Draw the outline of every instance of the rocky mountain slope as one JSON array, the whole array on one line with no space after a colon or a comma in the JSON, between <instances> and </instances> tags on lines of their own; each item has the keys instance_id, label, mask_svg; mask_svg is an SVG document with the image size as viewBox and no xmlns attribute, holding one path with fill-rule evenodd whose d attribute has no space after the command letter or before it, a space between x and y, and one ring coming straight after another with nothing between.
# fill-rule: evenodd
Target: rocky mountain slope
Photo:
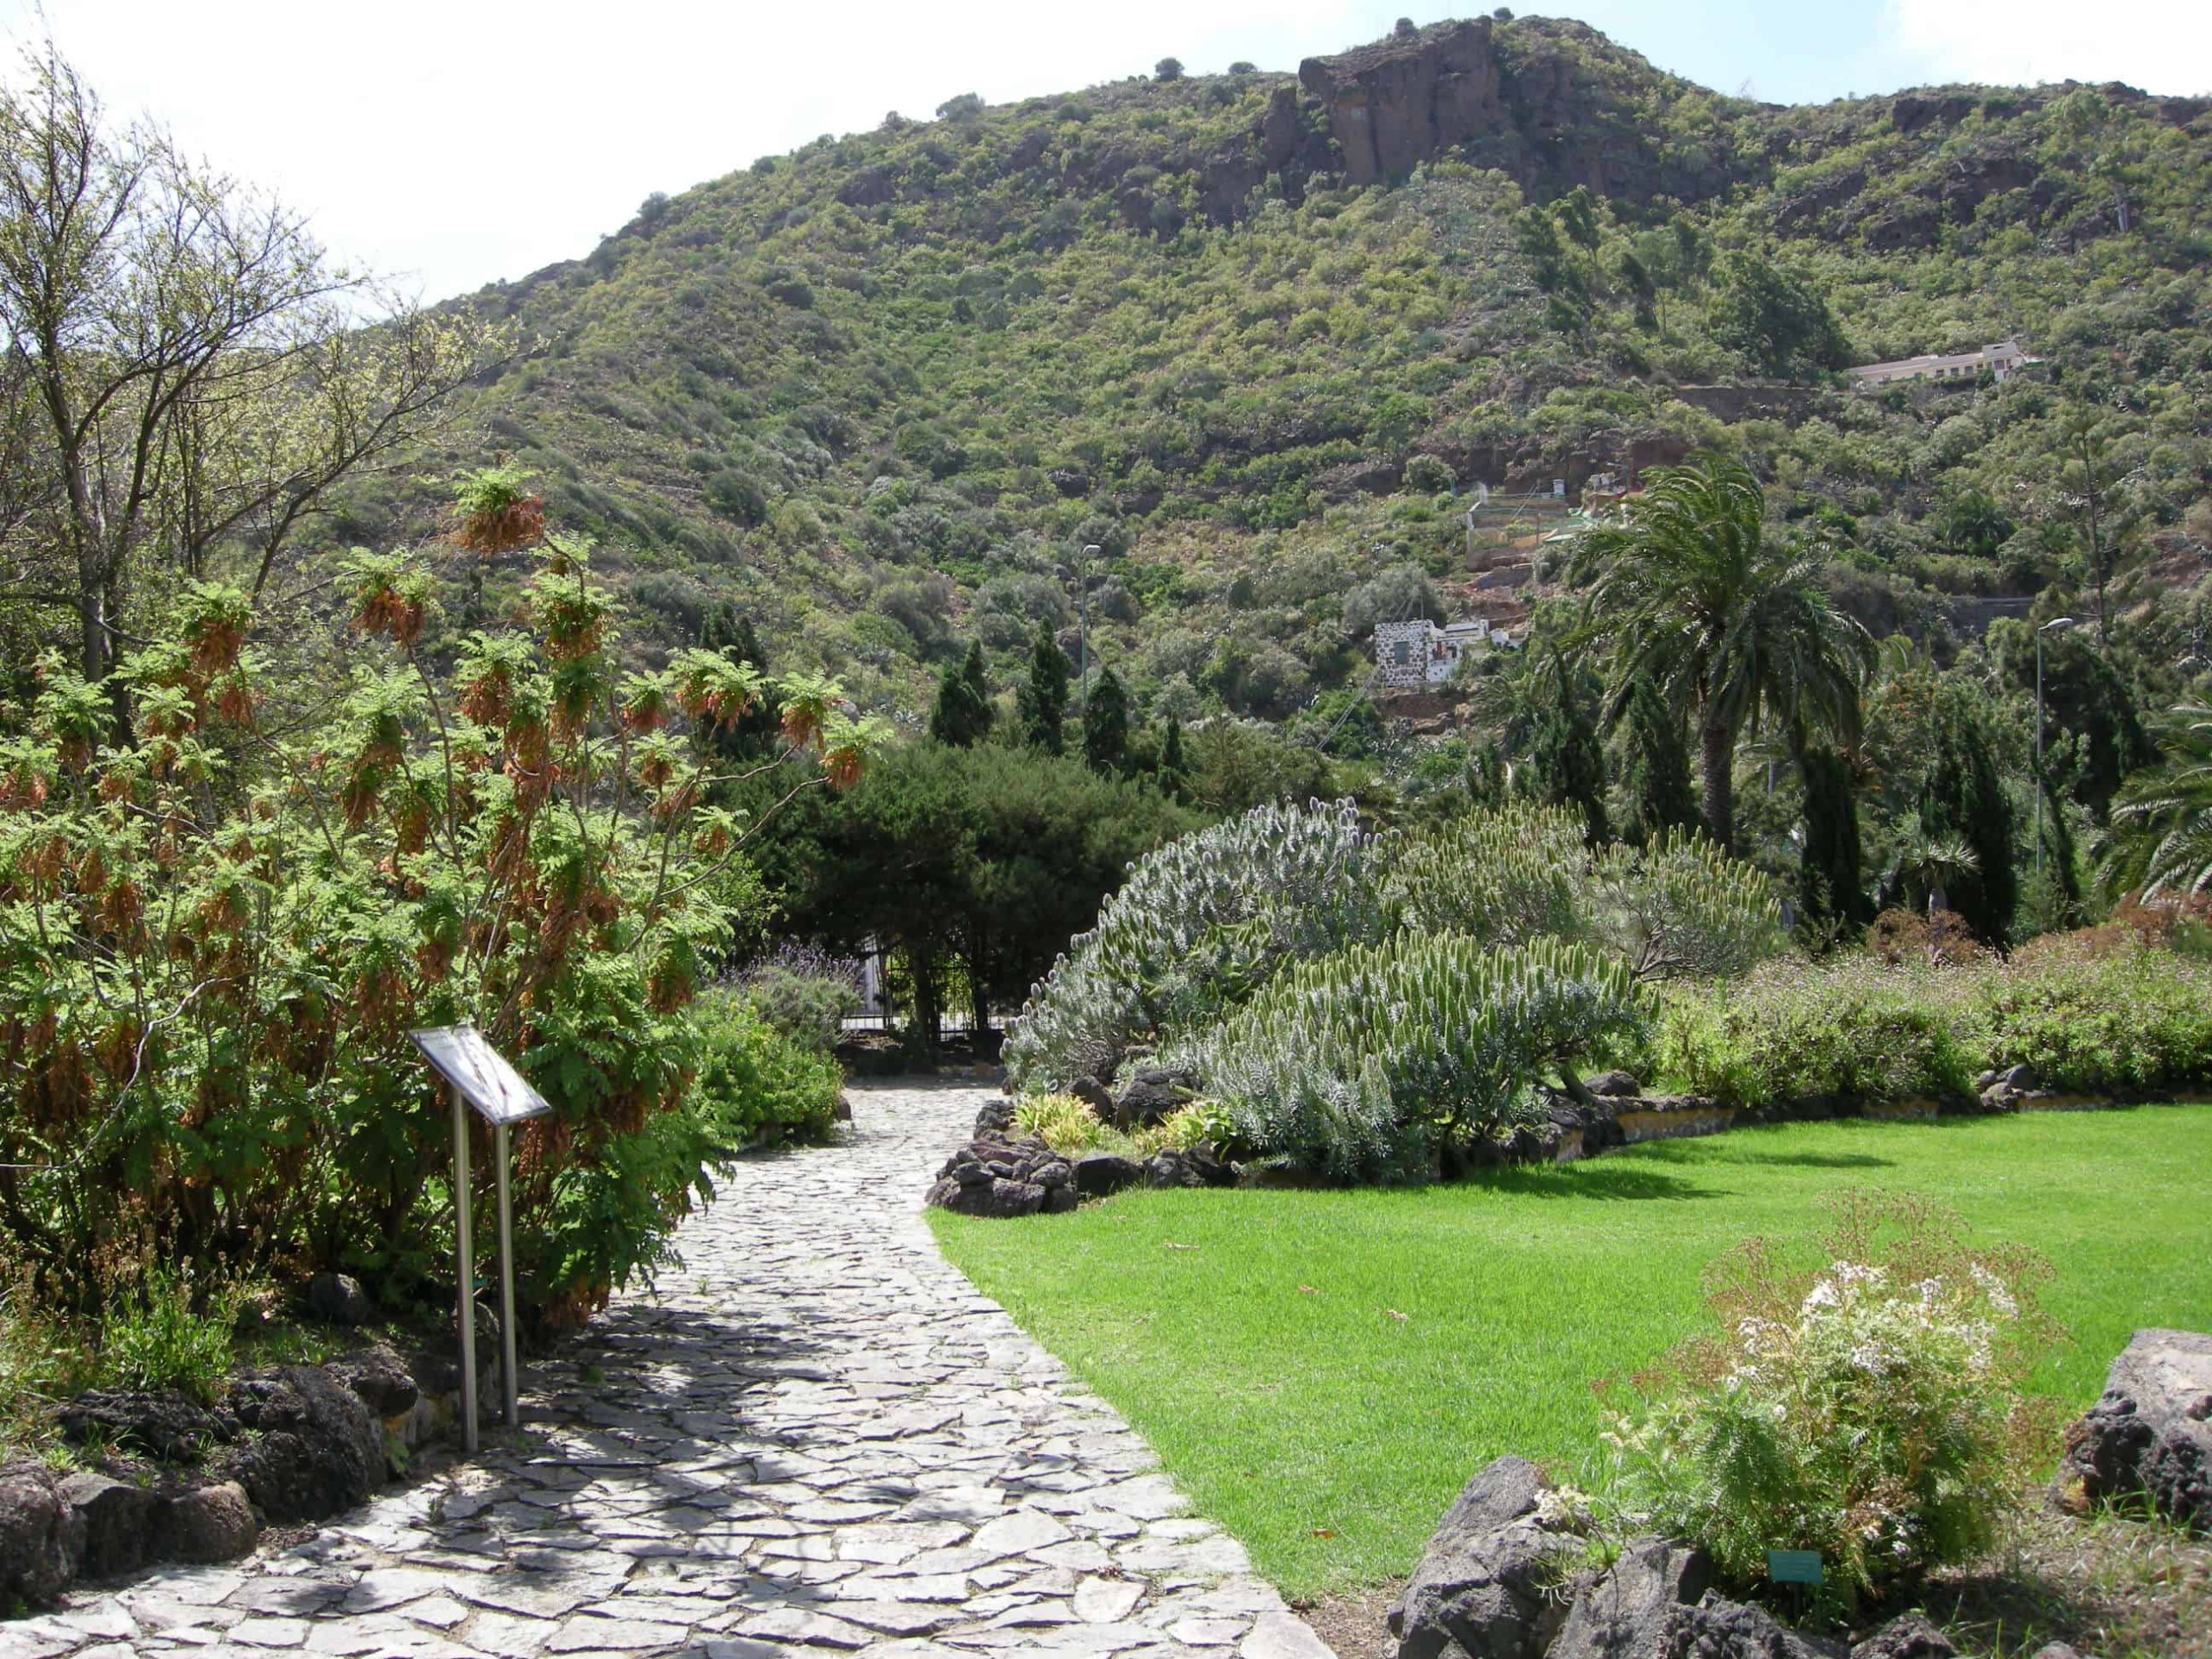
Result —
<instances>
[{"instance_id":1,"label":"rocky mountain slope","mask_svg":"<svg viewBox=\"0 0 2212 1659\"><path fill-rule=\"evenodd\" d=\"M2068 432L2090 420L2140 564L2186 586L2212 541L2212 339L2206 331L2212 102L2152 99L2123 87L1943 88L1792 109L1724 98L1666 73L1578 22L1479 18L1414 30L1282 73L1161 74L996 107L969 96L664 197L588 256L464 301L512 328L511 365L474 394L450 449L413 472L505 457L532 471L555 521L596 534L650 629L673 643L722 597L745 608L779 659L828 664L879 707L915 706L938 660L981 638L1003 681L1039 623L1087 626L1147 707L1281 714L1365 671L1358 635L1418 566L1450 609L1509 614L1543 570L1541 514L1506 498L1718 446L1751 453L1837 552L1851 601L1878 624L1943 639L2011 597L2083 582L2078 502L2063 486ZM2045 362L2009 382L1852 394L1837 372L1849 362L1973 346L2014 335ZM336 531L349 541L428 532L435 497L404 480L357 490ZM1472 539L1460 516L1478 481L1499 493Z\"/></svg>"}]
</instances>

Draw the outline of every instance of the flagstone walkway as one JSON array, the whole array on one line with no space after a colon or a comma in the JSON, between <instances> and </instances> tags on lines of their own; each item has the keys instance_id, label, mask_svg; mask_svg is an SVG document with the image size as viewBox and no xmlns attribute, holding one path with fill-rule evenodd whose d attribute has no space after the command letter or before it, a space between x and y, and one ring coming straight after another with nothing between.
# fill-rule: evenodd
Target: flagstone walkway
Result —
<instances>
[{"instance_id":1,"label":"flagstone walkway","mask_svg":"<svg viewBox=\"0 0 2212 1659\"><path fill-rule=\"evenodd\" d=\"M684 1268L664 1274L658 1294L626 1297L556 1361L529 1368L523 1436L453 1474L375 1502L299 1544L218 1567L160 1569L120 1590L77 1589L60 1611L0 1624L0 1659L112 1659L186 1652L208 1659L277 1659L282 1651L367 1659L576 1659L590 1655L760 1659L975 1659L1019 1652L1097 1659L1332 1659L1326 1648L1249 1569L1242 1546L1187 1508L1141 1440L943 1260L918 1214L926 1178L967 1133L984 1090L906 1086L853 1089L855 1128L844 1144L744 1161L680 1234Z\"/></svg>"}]
</instances>

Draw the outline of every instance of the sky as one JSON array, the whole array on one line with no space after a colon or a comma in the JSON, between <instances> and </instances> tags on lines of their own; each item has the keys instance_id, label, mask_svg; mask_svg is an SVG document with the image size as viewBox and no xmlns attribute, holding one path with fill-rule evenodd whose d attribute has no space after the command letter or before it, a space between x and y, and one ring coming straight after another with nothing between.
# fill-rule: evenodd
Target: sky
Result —
<instances>
[{"instance_id":1,"label":"sky","mask_svg":"<svg viewBox=\"0 0 2212 1659\"><path fill-rule=\"evenodd\" d=\"M19 47L50 33L118 116L158 121L190 152L302 209L332 253L434 300L585 254L657 190L672 194L825 134L874 128L892 110L918 118L964 91L1001 103L1145 73L1167 54L1203 73L1245 59L1269 70L1382 36L1402 14L1423 23L1483 9L1370 0L1122 0L1103 5L1039 5L1035 0L0 0L0 27ZM2123 80L2167 95L2212 92L2212 3L2183 0L1575 0L1543 10L1581 18L1669 70L1723 91L1789 103L1879 93L1940 81Z\"/></svg>"}]
</instances>

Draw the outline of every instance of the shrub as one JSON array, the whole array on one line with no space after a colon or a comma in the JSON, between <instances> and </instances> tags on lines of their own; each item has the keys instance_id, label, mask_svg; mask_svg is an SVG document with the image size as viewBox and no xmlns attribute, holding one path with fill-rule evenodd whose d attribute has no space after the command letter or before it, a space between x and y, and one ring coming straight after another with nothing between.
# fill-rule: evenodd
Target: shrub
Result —
<instances>
[{"instance_id":1,"label":"shrub","mask_svg":"<svg viewBox=\"0 0 2212 1659\"><path fill-rule=\"evenodd\" d=\"M2212 1078L2212 969L2158 947L2137 947L2102 957L2060 946L2046 947L2008 969L1992 969L1975 977L1969 1034L1986 1065L1999 1069L2024 1063L2045 1088L2094 1093L2170 1090L2202 1086Z\"/></svg>"},{"instance_id":2,"label":"shrub","mask_svg":"<svg viewBox=\"0 0 2212 1659\"><path fill-rule=\"evenodd\" d=\"M1215 1028L1183 1044L1173 1058L1192 1066L1234 1126L1236 1147L1254 1157L1342 1179L1395 1179L1433 1173L1439 1146L1465 1146L1537 1122L1545 1110L1532 1085L1560 1067L1640 1034L1649 1007L1623 964L1581 946L1548 940L1496 952L1461 936L1402 933L1383 943L1292 965Z\"/></svg>"},{"instance_id":3,"label":"shrub","mask_svg":"<svg viewBox=\"0 0 2212 1659\"><path fill-rule=\"evenodd\" d=\"M747 970L741 982L746 995L764 1021L785 1038L824 1054L833 1052L842 1036L844 1020L858 1013L862 1006L860 963L817 949L787 944L774 956Z\"/></svg>"},{"instance_id":4,"label":"shrub","mask_svg":"<svg viewBox=\"0 0 2212 1659\"><path fill-rule=\"evenodd\" d=\"M1667 1007L1659 1042L1660 1068L1687 1089L1752 1111L1774 1109L1806 1096L1834 1096L1872 1101L1949 1097L1970 1092L1978 1056L1955 1032L1953 1013L1924 976L1885 970L1862 959L1815 969L1799 963L1730 988L1725 995L1695 994L1677 997Z\"/></svg>"},{"instance_id":5,"label":"shrub","mask_svg":"<svg viewBox=\"0 0 2212 1659\"><path fill-rule=\"evenodd\" d=\"M1754 1238L1717 1262L1707 1284L1717 1330L1683 1345L1645 1386L1644 1408L1618 1418L1606 1438L1616 1452L1616 1497L1634 1520L1697 1541L1738 1589L1764 1580L1769 1548L1817 1550L1826 1571L1821 1595L1834 1611L1986 1548L2020 1473L2048 1455L2050 1420L2025 1395L2026 1377L2040 1352L2060 1334L2034 1302L2049 1266L2021 1248L1967 1249L1955 1217L1918 1198L1846 1192L1816 1268L1792 1268L1766 1241Z\"/></svg>"},{"instance_id":6,"label":"shrub","mask_svg":"<svg viewBox=\"0 0 2212 1659\"><path fill-rule=\"evenodd\" d=\"M1018 1132L1039 1137L1056 1152L1070 1155L1097 1147L1106 1128L1088 1104L1072 1096L1055 1093L1020 1096L1015 1104L1014 1123Z\"/></svg>"},{"instance_id":7,"label":"shrub","mask_svg":"<svg viewBox=\"0 0 2212 1659\"><path fill-rule=\"evenodd\" d=\"M716 990L702 996L696 1007L699 1062L689 1098L689 1111L712 1148L726 1153L752 1147L823 1139L831 1130L842 1077L841 1068L823 1052L781 1032L746 997Z\"/></svg>"},{"instance_id":8,"label":"shrub","mask_svg":"<svg viewBox=\"0 0 2212 1659\"><path fill-rule=\"evenodd\" d=\"M1698 832L1669 829L1642 849L1618 842L1593 851L1586 845L1584 818L1574 810L1516 802L1453 819L1407 842L1395 862L1393 882L1409 927L1459 933L1489 944L1514 944L1544 937L1585 941L1621 957L1638 980L1739 975L1785 944L1779 908L1767 879L1752 866L1730 858Z\"/></svg>"},{"instance_id":9,"label":"shrub","mask_svg":"<svg viewBox=\"0 0 2212 1659\"><path fill-rule=\"evenodd\" d=\"M708 481L703 491L709 505L720 514L744 526L757 527L766 519L769 503L766 490L753 477L734 468L715 473Z\"/></svg>"},{"instance_id":10,"label":"shrub","mask_svg":"<svg viewBox=\"0 0 2212 1659\"><path fill-rule=\"evenodd\" d=\"M691 650L657 673L621 673L609 594L590 573L587 543L554 538L527 588L529 627L454 640L454 667L435 670L431 573L413 556L353 556L355 640L340 643L335 714L303 713L247 642L252 603L237 589L195 582L179 596L174 627L122 665L134 723L118 742L113 692L46 658L28 727L0 747L0 1161L9 1171L0 1230L8 1257L29 1263L41 1296L88 1317L100 1300L87 1266L99 1240L142 1219L167 1260L205 1268L345 1268L402 1304L449 1250L448 1130L407 1030L474 1018L554 1106L516 1133L517 1279L531 1306L556 1321L578 1318L659 1260L702 1176L702 1139L683 1105L696 1042L688 1008L703 956L724 944L742 836L734 814L701 804L715 779L707 735L762 692L757 671ZM778 684L787 751L813 783L850 779L867 740L828 681L790 676Z\"/></svg>"},{"instance_id":11,"label":"shrub","mask_svg":"<svg viewBox=\"0 0 2212 1659\"><path fill-rule=\"evenodd\" d=\"M1161 847L1135 864L1122 888L1106 901L1095 928L1074 939L1009 1029L1002 1051L1013 1087L1065 1086L1084 1074L1106 1077L1138 1039L1185 1029L1240 1001L1285 962L1323 955L1384 934L1391 917L1381 887L1378 839L1363 828L1352 802L1304 809L1268 804Z\"/></svg>"}]
</instances>

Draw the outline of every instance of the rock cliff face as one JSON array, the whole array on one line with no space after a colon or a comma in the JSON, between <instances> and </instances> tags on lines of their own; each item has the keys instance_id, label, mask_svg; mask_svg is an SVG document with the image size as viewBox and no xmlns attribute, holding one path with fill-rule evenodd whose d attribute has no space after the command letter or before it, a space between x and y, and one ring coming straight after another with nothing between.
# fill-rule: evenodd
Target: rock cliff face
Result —
<instances>
[{"instance_id":1,"label":"rock cliff face","mask_svg":"<svg viewBox=\"0 0 2212 1659\"><path fill-rule=\"evenodd\" d=\"M1299 69L1300 82L1325 109L1348 182L1355 186L1402 175L1418 163L1457 145L1503 129L1507 118L1500 99L1500 73L1489 18L1456 22L1332 56L1306 59Z\"/></svg>"}]
</instances>

